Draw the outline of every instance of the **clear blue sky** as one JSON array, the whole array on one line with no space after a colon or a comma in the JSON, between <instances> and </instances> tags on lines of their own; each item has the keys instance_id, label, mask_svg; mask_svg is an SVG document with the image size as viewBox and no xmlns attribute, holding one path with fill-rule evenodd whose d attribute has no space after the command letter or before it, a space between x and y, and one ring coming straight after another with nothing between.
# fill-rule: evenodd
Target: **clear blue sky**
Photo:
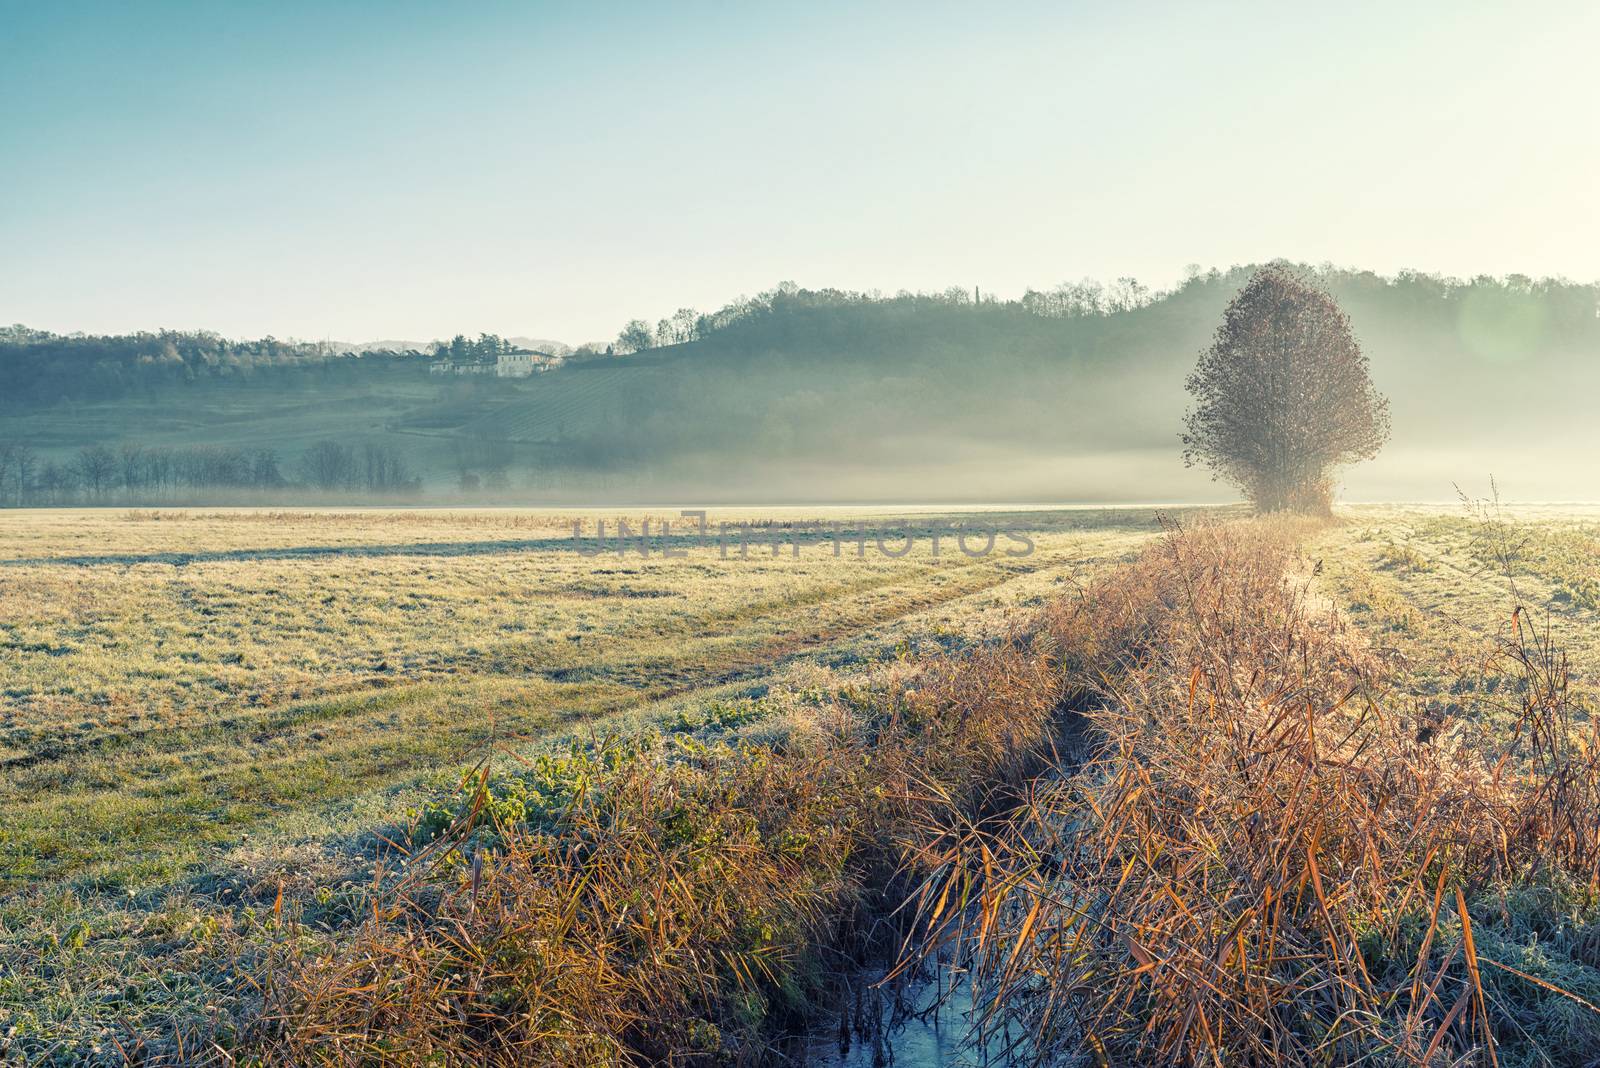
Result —
<instances>
[{"instance_id":1,"label":"clear blue sky","mask_svg":"<svg viewBox=\"0 0 1600 1068\"><path fill-rule=\"evenodd\" d=\"M1600 81L1594 65L1600 10L1588 3L1348 5L1220 4L733 4L0 3L0 319L65 331L199 326L233 334L366 340L484 330L579 340L612 336L624 320L712 306L781 281L891 290L978 285L1006 294L1085 275L1171 282L1189 262L1218 266L1279 256L1376 268L1600 277Z\"/></svg>"}]
</instances>

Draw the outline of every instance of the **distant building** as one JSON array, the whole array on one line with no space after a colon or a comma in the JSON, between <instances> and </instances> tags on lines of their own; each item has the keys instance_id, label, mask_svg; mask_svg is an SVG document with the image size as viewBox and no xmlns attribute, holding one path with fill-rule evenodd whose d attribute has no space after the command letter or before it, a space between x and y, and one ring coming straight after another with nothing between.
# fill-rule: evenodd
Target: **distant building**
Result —
<instances>
[{"instance_id":1,"label":"distant building","mask_svg":"<svg viewBox=\"0 0 1600 1068\"><path fill-rule=\"evenodd\" d=\"M560 363L560 359L552 354L528 350L517 350L499 354L494 370L498 377L526 377L534 373L547 371Z\"/></svg>"},{"instance_id":2,"label":"distant building","mask_svg":"<svg viewBox=\"0 0 1600 1068\"><path fill-rule=\"evenodd\" d=\"M533 374L535 355L532 351L513 351L499 354L497 359L496 374L500 377L525 377Z\"/></svg>"},{"instance_id":3,"label":"distant building","mask_svg":"<svg viewBox=\"0 0 1600 1068\"><path fill-rule=\"evenodd\" d=\"M472 362L454 362L448 359L435 359L429 366L429 375L477 375L494 373L496 369L496 364Z\"/></svg>"},{"instance_id":4,"label":"distant building","mask_svg":"<svg viewBox=\"0 0 1600 1068\"><path fill-rule=\"evenodd\" d=\"M466 361L456 362L446 357L439 357L430 362L428 370L429 375L494 375L498 377L528 377L534 373L547 371L561 365L563 359L552 354L530 350L518 350L499 354L493 362Z\"/></svg>"}]
</instances>

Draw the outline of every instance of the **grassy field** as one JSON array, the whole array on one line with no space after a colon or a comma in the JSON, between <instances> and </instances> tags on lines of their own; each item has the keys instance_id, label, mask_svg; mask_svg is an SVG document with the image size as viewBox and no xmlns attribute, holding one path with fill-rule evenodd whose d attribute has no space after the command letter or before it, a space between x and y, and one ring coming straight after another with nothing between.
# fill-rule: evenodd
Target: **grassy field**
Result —
<instances>
[{"instance_id":1,"label":"grassy field","mask_svg":"<svg viewBox=\"0 0 1600 1068\"><path fill-rule=\"evenodd\" d=\"M1432 716L1451 716L1488 739L1507 725L1493 678L1483 678L1485 661L1497 640L1511 634L1511 611L1518 602L1529 608L1533 627L1548 633L1569 660L1575 699L1592 703L1600 678L1600 508L1532 506L1483 511L1460 507L1408 508L1369 506L1346 510L1344 521L1310 542L1305 551L1322 565L1323 588L1374 648L1399 667L1411 696ZM1478 680L1469 690L1462 679Z\"/></svg>"},{"instance_id":2,"label":"grassy field","mask_svg":"<svg viewBox=\"0 0 1600 1068\"><path fill-rule=\"evenodd\" d=\"M230 1016L254 998L237 960L274 942L279 893L315 929L347 926L385 841L406 841L415 812L451 794L463 768L486 762L503 774L572 740L691 722L767 693L849 692L851 678L943 652L978 649L1042 606L1065 604L1153 542L1160 524L1151 510L713 512L709 524L763 522L745 555L688 539L683 519L645 512L126 510L0 512L0 1031L0 1054L115 1059L114 1035ZM1487 519L1450 508L1359 507L1301 537L1292 570L1353 639L1386 667L1403 714L1494 746L1512 726L1515 687L1491 652L1510 624L1512 588L1570 655L1575 705L1592 710L1600 662L1600 511L1522 509ZM577 551L573 521L592 534L597 520L674 521L680 555ZM942 531L958 523L1025 533L1033 552L969 557ZM903 522L914 535L903 557L831 538L829 523L881 532L898 553Z\"/></svg>"},{"instance_id":3,"label":"grassy field","mask_svg":"<svg viewBox=\"0 0 1600 1068\"><path fill-rule=\"evenodd\" d=\"M221 998L201 964L211 935L235 921L240 897L280 883L312 897L358 872L376 833L393 834L408 810L445 793L461 766L536 750L562 735L625 729L731 696L753 693L794 672L847 672L867 662L993 634L1013 608L1071 590L1105 565L1126 558L1158 530L1151 511L912 513L913 549L899 558L814 534L774 556L763 542L725 559L714 545L684 545L685 557L580 556L571 537L574 518L593 531L597 514L482 512L99 511L0 512L0 802L8 815L0 831L0 955L0 1016L42 1033L90 1034L118 1017L162 1014ZM935 557L929 532L959 521L1028 533L1032 554L967 557L946 534ZM759 516L781 523L820 519L889 530L907 514L797 511ZM752 516L712 513L715 524Z\"/></svg>"}]
</instances>

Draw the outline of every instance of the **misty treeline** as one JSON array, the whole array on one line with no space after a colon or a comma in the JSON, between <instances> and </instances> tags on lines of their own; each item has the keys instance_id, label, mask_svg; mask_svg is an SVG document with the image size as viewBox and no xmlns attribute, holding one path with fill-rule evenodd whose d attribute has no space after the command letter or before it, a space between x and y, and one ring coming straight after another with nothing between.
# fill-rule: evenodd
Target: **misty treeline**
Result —
<instances>
[{"instance_id":1,"label":"misty treeline","mask_svg":"<svg viewBox=\"0 0 1600 1068\"><path fill-rule=\"evenodd\" d=\"M1128 278L1113 284L1072 283L1005 301L968 289L894 295L780 286L707 315L674 317L690 333L662 349L659 329L650 332L657 348L630 358L640 370L609 385L600 405L580 383L597 365L578 365L542 384L544 396L529 395L479 419L473 432L505 434L517 440L560 442L554 462L595 469L650 468L663 474L686 461L711 472L773 459L871 464L979 461L970 449L1002 450L1019 460L1139 449L1171 456L1186 400L1183 382L1226 306L1258 268L1240 267L1225 271L1192 269L1172 290L1154 291ZM1553 413L1574 417L1600 382L1600 285L1523 277L1456 279L1410 271L1390 276L1325 267L1301 269L1345 308L1405 443L1459 441L1461 425L1489 425L1507 415L1548 423ZM1555 392L1547 384L1558 377L1574 388ZM647 331L637 322L634 341L642 344Z\"/></svg>"},{"instance_id":2,"label":"misty treeline","mask_svg":"<svg viewBox=\"0 0 1600 1068\"><path fill-rule=\"evenodd\" d=\"M380 343L380 347L361 347L338 343L290 341L270 337L254 340L232 340L211 332L168 330L121 335L57 334L17 324L0 328L0 410L73 401L108 400L176 384L211 381L272 386L298 374L297 384L315 386L315 379L305 380L305 371L351 374L377 366L411 365L420 369L435 359L459 363L493 363L497 357L519 348L512 340L488 332L472 337L462 334L428 344ZM601 350L592 344L583 351L591 357Z\"/></svg>"},{"instance_id":3,"label":"misty treeline","mask_svg":"<svg viewBox=\"0 0 1600 1068\"><path fill-rule=\"evenodd\" d=\"M44 405L66 400L105 400L167 385L208 380L272 383L285 373L364 361L368 363L423 362L428 354L415 350L356 350L334 343L279 340L271 337L254 340L232 340L208 331L160 331L121 335L58 334L17 325L0 328L0 408Z\"/></svg>"},{"instance_id":4,"label":"misty treeline","mask_svg":"<svg viewBox=\"0 0 1600 1068\"><path fill-rule=\"evenodd\" d=\"M761 336L763 324L807 312L859 309L916 311L943 308L1013 311L1050 319L1082 319L1131 312L1220 285L1238 288L1257 267L1235 267L1225 271L1189 265L1180 284L1168 290L1153 289L1133 277L1121 277L1109 284L1090 278L1041 290L1030 288L1016 299L1002 299L979 288L952 287L933 293L902 290L890 296L876 290L804 289L789 281L752 297L742 297L709 314L684 307L653 326L643 318L629 321L606 353L624 355L705 340L730 332L747 339ZM1492 316L1508 312L1543 319L1548 311L1555 320L1591 320L1600 304L1600 284L1518 275L1464 279L1408 270L1391 277L1324 266L1306 271L1335 289L1394 290L1416 310L1488 303L1482 310ZM577 350L579 354L594 354L600 348L592 343Z\"/></svg>"},{"instance_id":5,"label":"misty treeline","mask_svg":"<svg viewBox=\"0 0 1600 1068\"><path fill-rule=\"evenodd\" d=\"M518 350L518 346L510 340L492 333L480 333L475 339L458 333L448 341L434 341L428 350L434 360L447 360L453 363L494 363L499 356Z\"/></svg>"},{"instance_id":6,"label":"misty treeline","mask_svg":"<svg viewBox=\"0 0 1600 1068\"><path fill-rule=\"evenodd\" d=\"M1020 299L1001 301L977 288L951 287L935 293L914 293L905 289L891 296L878 291L854 291L835 289L807 290L787 281L754 297L742 297L712 313L703 314L691 308L682 308L653 326L639 318L626 323L615 342L603 350L610 355L623 355L698 341L760 321L769 316L779 316L804 308L844 308L868 305L896 305L908 307L972 307L986 304L1019 309L1029 314L1061 318L1105 314L1138 308L1161 296L1132 277L1123 277L1108 285L1092 279L1063 283L1049 290L1028 289ZM593 355L601 350L596 343L578 347L575 356Z\"/></svg>"},{"instance_id":7,"label":"misty treeline","mask_svg":"<svg viewBox=\"0 0 1600 1068\"><path fill-rule=\"evenodd\" d=\"M421 490L421 478L412 472L404 455L392 445L372 442L352 443L322 440L303 450L292 464L286 464L276 449L204 445L173 447L123 443L117 446L88 444L66 458L45 457L27 443L0 441L0 507L74 504L147 503L193 499L220 492L240 493L255 498L285 491L306 491L386 497L412 496Z\"/></svg>"},{"instance_id":8,"label":"misty treeline","mask_svg":"<svg viewBox=\"0 0 1600 1068\"><path fill-rule=\"evenodd\" d=\"M334 359L280 374L263 368L236 378L276 403L279 392L334 389L391 431L418 433L414 464L429 481L469 493L540 481L602 492L749 493L834 499L847 472L874 472L867 494L1039 494L1066 478L1083 494L1102 495L1165 476L1178 454L1177 430L1189 401L1183 385L1224 311L1257 268L1189 272L1183 282L1159 292L1134 281L1070 283L1007 300L968 288L894 295L782 285L703 315L685 308L654 327L636 321L615 344L586 346L557 371L527 383L493 378L441 382L395 403L375 388L413 373L397 359ZM1521 277L1455 279L1414 272L1391 275L1326 268L1300 268L1347 312L1353 337L1370 359L1373 386L1390 400L1395 454L1432 455L1462 445L1464 427L1520 427L1519 435L1588 432L1591 398L1600 388L1600 285ZM96 439L42 423L38 432L7 428L0 411L0 440L27 441L55 456L61 480L71 480L65 451ZM506 342L488 333L446 343L450 356L475 360ZM350 475L308 478L295 455L280 461L281 475L295 485L350 483ZM208 404L184 388L151 393L157 405ZM222 424L191 439L232 446ZM0 369L14 377L13 351L0 346ZM49 492L84 500L81 476L71 489ZM417 373L438 354L418 353ZM294 440L324 436L320 426Z\"/></svg>"}]
</instances>

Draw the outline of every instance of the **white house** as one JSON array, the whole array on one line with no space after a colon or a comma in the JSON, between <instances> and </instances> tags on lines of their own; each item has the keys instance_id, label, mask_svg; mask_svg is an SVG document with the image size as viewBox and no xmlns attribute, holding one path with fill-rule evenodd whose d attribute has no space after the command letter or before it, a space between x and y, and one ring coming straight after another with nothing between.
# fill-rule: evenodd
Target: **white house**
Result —
<instances>
[{"instance_id":1,"label":"white house","mask_svg":"<svg viewBox=\"0 0 1600 1068\"><path fill-rule=\"evenodd\" d=\"M429 363L428 372L433 375L494 375L498 377L526 377L536 372L544 372L559 366L563 362L562 358L548 353L528 350L522 350L497 354L494 363L473 361L455 362L447 357L437 357Z\"/></svg>"},{"instance_id":2,"label":"white house","mask_svg":"<svg viewBox=\"0 0 1600 1068\"><path fill-rule=\"evenodd\" d=\"M512 351L498 354L495 374L500 377L525 377L533 373L534 367L535 353L528 351Z\"/></svg>"},{"instance_id":3,"label":"white house","mask_svg":"<svg viewBox=\"0 0 1600 1068\"><path fill-rule=\"evenodd\" d=\"M495 373L500 377L526 377L537 371L541 372L549 370L560 362L558 358L548 353L526 350L520 350L498 354Z\"/></svg>"}]
</instances>

